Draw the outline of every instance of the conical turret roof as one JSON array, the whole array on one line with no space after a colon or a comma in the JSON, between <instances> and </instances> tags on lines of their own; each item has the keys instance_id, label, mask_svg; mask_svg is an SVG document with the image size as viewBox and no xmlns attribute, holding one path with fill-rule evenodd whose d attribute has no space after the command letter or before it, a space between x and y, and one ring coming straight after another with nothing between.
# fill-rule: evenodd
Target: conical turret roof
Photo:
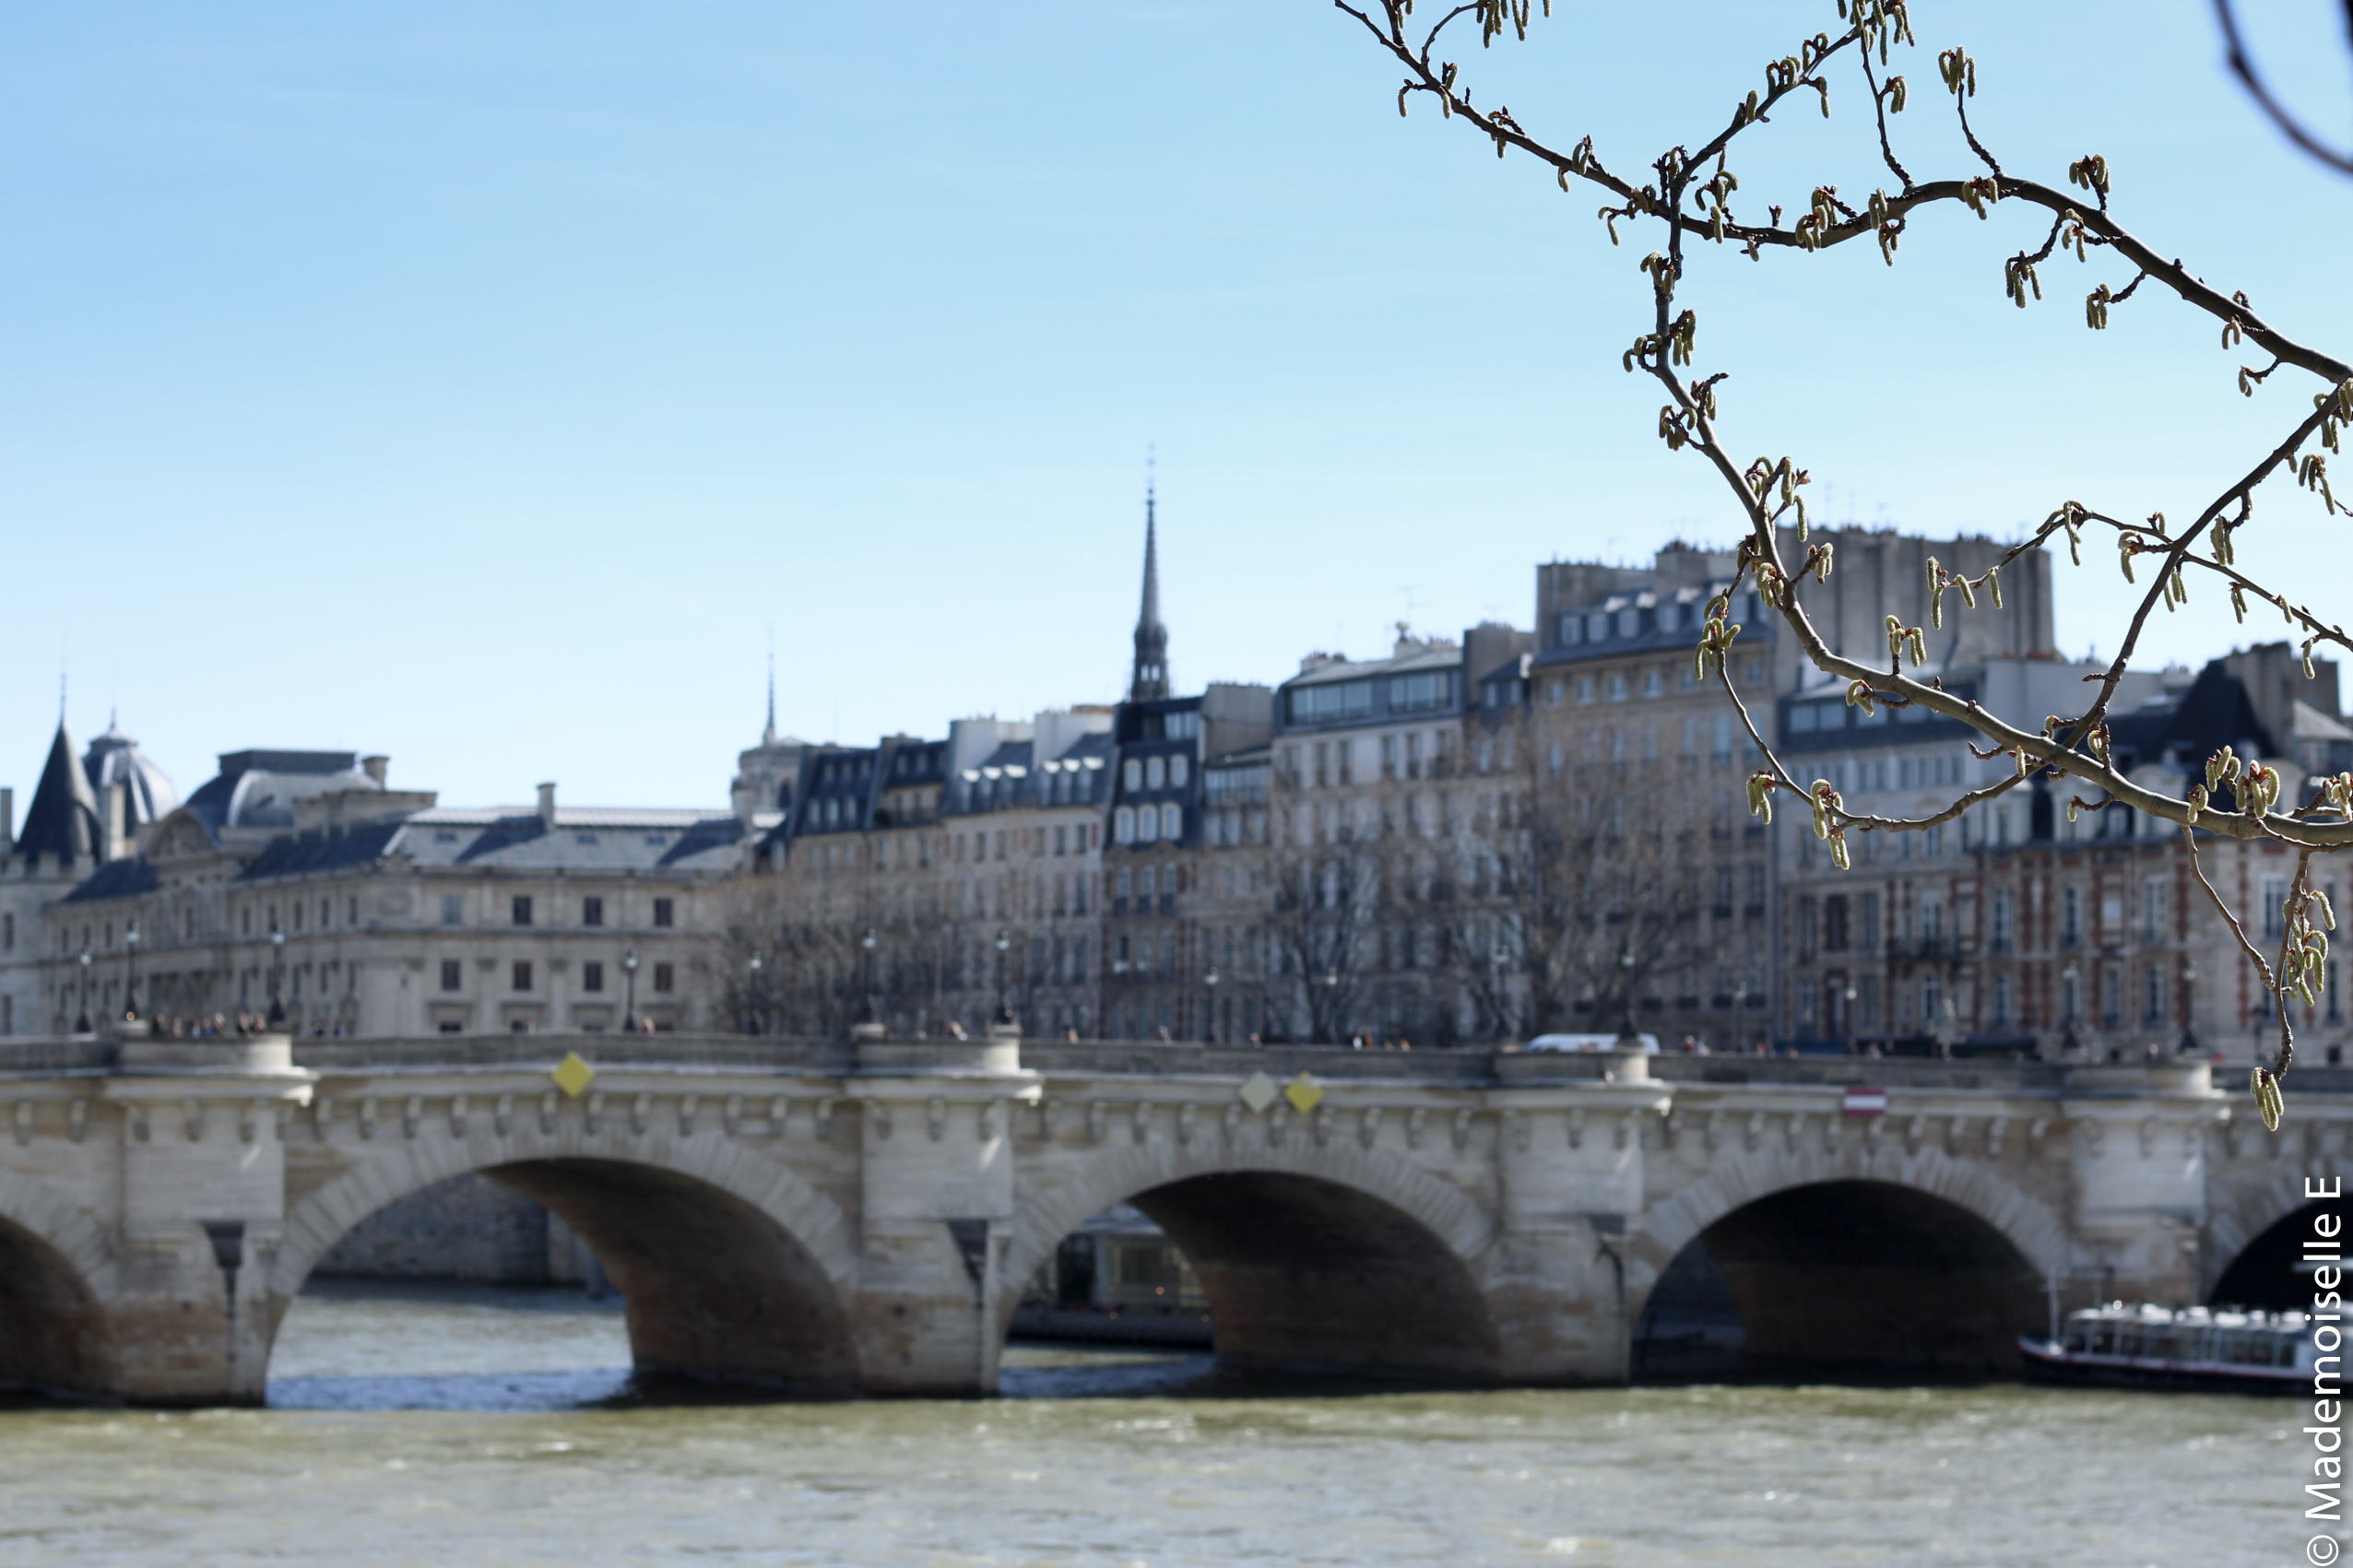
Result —
<instances>
[{"instance_id":1,"label":"conical turret roof","mask_svg":"<svg viewBox=\"0 0 2353 1568\"><path fill-rule=\"evenodd\" d=\"M44 768L17 841L17 851L27 855L51 857L65 863L83 856L97 857L101 844L101 820L94 791L76 754L76 748L62 717Z\"/></svg>"}]
</instances>

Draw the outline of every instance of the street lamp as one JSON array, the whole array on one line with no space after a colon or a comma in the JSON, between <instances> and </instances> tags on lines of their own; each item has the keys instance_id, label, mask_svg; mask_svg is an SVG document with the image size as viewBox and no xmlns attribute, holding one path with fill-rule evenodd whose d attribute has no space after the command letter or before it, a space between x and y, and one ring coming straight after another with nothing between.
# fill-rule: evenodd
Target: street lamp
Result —
<instances>
[{"instance_id":1,"label":"street lamp","mask_svg":"<svg viewBox=\"0 0 2353 1568\"><path fill-rule=\"evenodd\" d=\"M2182 973L2183 1029L2178 1049L2181 1054L2189 1055L2198 1051L2199 1043L2193 1032L2193 1007L2196 969L2193 961L2185 961Z\"/></svg>"},{"instance_id":2,"label":"street lamp","mask_svg":"<svg viewBox=\"0 0 2353 1568\"><path fill-rule=\"evenodd\" d=\"M879 1000L875 981L875 967L878 940L877 933L870 927L863 931L860 941L865 965L865 989L866 1022L879 1022Z\"/></svg>"},{"instance_id":3,"label":"street lamp","mask_svg":"<svg viewBox=\"0 0 2353 1568\"><path fill-rule=\"evenodd\" d=\"M269 1024L274 1027L283 1025L287 1019L280 994L283 964L283 951L287 933L273 921L270 938L273 948L270 985L270 1004L267 1016Z\"/></svg>"},{"instance_id":4,"label":"street lamp","mask_svg":"<svg viewBox=\"0 0 2353 1568\"><path fill-rule=\"evenodd\" d=\"M1630 1048L1638 1042L1639 1036L1636 1022L1633 991L1633 977L1637 961L1634 951L1629 945L1622 948L1618 960L1622 979L1623 1011L1619 1039L1621 1045Z\"/></svg>"},{"instance_id":5,"label":"street lamp","mask_svg":"<svg viewBox=\"0 0 2353 1568\"><path fill-rule=\"evenodd\" d=\"M763 966L762 957L755 953L748 958L749 981L748 984L749 996L747 1009L747 1032L756 1035L763 1032L761 1023L761 1006L760 978Z\"/></svg>"},{"instance_id":6,"label":"street lamp","mask_svg":"<svg viewBox=\"0 0 2353 1568\"><path fill-rule=\"evenodd\" d=\"M1843 1017L1848 1043L1847 1053L1850 1056L1855 1055L1858 1043L1854 1009L1859 992L1856 985L1850 977L1843 988Z\"/></svg>"},{"instance_id":7,"label":"street lamp","mask_svg":"<svg viewBox=\"0 0 2353 1568\"><path fill-rule=\"evenodd\" d=\"M2063 1056L2080 1050L2080 1043L2075 1027L2079 1008L2079 968L2072 958L2063 969L2064 1014L2061 1048Z\"/></svg>"},{"instance_id":8,"label":"street lamp","mask_svg":"<svg viewBox=\"0 0 2353 1568\"><path fill-rule=\"evenodd\" d=\"M141 933L137 922L134 919L128 923L125 935L126 948L126 973L124 1022L136 1021L138 1015L136 994L136 960L141 939Z\"/></svg>"},{"instance_id":9,"label":"street lamp","mask_svg":"<svg viewBox=\"0 0 2353 1568\"><path fill-rule=\"evenodd\" d=\"M80 1005L75 1027L77 1033L89 1033L91 1029L88 1009L90 984L89 973L94 956L86 949L79 954L78 962L81 975L80 984Z\"/></svg>"},{"instance_id":10,"label":"street lamp","mask_svg":"<svg viewBox=\"0 0 2353 1568\"><path fill-rule=\"evenodd\" d=\"M638 955L633 949L625 950L621 962L625 977L624 1032L635 1032L637 1024L634 1009L634 977L640 962Z\"/></svg>"},{"instance_id":11,"label":"street lamp","mask_svg":"<svg viewBox=\"0 0 2353 1568\"><path fill-rule=\"evenodd\" d=\"M1208 1011L1203 1032L1203 1038L1213 1044L1216 1041L1216 987L1220 984L1222 977L1215 968L1212 967L1204 976L1204 983L1208 989Z\"/></svg>"},{"instance_id":12,"label":"street lamp","mask_svg":"<svg viewBox=\"0 0 2353 1568\"><path fill-rule=\"evenodd\" d=\"M1000 929L995 934L994 944L997 955L997 981L998 1001L996 1021L1001 1024L1008 1024L1013 1021L1008 999L1007 980L1007 957L1011 945L1011 938L1008 933Z\"/></svg>"}]
</instances>

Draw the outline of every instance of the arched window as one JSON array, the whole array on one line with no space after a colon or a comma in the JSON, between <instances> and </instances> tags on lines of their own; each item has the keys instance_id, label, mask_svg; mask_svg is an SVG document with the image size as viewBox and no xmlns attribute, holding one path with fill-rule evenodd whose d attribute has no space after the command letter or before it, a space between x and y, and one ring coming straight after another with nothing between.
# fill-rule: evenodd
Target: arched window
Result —
<instances>
[{"instance_id":1,"label":"arched window","mask_svg":"<svg viewBox=\"0 0 2353 1568\"><path fill-rule=\"evenodd\" d=\"M1157 838L1158 812L1154 807L1148 805L1140 808L1137 814L1137 842L1152 843Z\"/></svg>"},{"instance_id":2,"label":"arched window","mask_svg":"<svg viewBox=\"0 0 2353 1568\"><path fill-rule=\"evenodd\" d=\"M1182 837L1183 808L1179 806L1172 803L1160 808L1160 837L1165 840L1175 841Z\"/></svg>"},{"instance_id":3,"label":"arched window","mask_svg":"<svg viewBox=\"0 0 2353 1568\"><path fill-rule=\"evenodd\" d=\"M1132 808L1122 806L1115 813L1114 842L1123 844L1134 842L1135 832L1135 813Z\"/></svg>"},{"instance_id":4,"label":"arched window","mask_svg":"<svg viewBox=\"0 0 2353 1568\"><path fill-rule=\"evenodd\" d=\"M1162 758L1156 756L1147 760L1145 767L1145 787L1155 790L1165 787L1166 781L1165 765Z\"/></svg>"},{"instance_id":5,"label":"arched window","mask_svg":"<svg viewBox=\"0 0 2353 1568\"><path fill-rule=\"evenodd\" d=\"M1124 788L1129 791L1140 790L1142 786L1142 771L1141 764L1138 760L1129 759L1123 764Z\"/></svg>"},{"instance_id":6,"label":"arched window","mask_svg":"<svg viewBox=\"0 0 2353 1568\"><path fill-rule=\"evenodd\" d=\"M1171 787L1182 788L1187 785L1188 775L1188 759L1183 754L1171 755L1168 760L1168 781Z\"/></svg>"}]
</instances>

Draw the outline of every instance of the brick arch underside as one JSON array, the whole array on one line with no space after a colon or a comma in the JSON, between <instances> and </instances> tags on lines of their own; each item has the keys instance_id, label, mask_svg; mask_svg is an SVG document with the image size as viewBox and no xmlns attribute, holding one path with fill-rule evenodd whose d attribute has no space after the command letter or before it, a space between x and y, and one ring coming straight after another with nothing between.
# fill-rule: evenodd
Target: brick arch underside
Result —
<instances>
[{"instance_id":1,"label":"brick arch underside","mask_svg":"<svg viewBox=\"0 0 2353 1568\"><path fill-rule=\"evenodd\" d=\"M472 1172L499 1182L545 1205L582 1237L624 1298L634 1365L641 1373L688 1377L817 1394L853 1392L862 1381L848 1306L856 1263L845 1218L832 1201L786 1168L719 1139L638 1138L625 1133L542 1135L518 1126L502 1138L418 1140L390 1147L305 1198L291 1211L271 1276L272 1334L311 1270L344 1233L385 1205L438 1182Z\"/></svg>"},{"instance_id":2,"label":"brick arch underside","mask_svg":"<svg viewBox=\"0 0 2353 1568\"><path fill-rule=\"evenodd\" d=\"M1969 1377L2014 1375L2020 1364L2015 1337L2043 1325L2043 1275L2066 1258L2065 1232L2050 1209L1979 1165L1927 1149L1912 1154L1883 1149L1826 1155L1756 1155L1716 1170L1649 1210L1631 1250L1628 1310L1638 1321L1660 1274L1683 1249L1697 1243L1713 1258L1740 1306L1746 1366L1756 1372L1903 1373Z\"/></svg>"},{"instance_id":3,"label":"brick arch underside","mask_svg":"<svg viewBox=\"0 0 2353 1568\"><path fill-rule=\"evenodd\" d=\"M0 1171L0 1388L65 1393L104 1392L114 1381L113 1338L107 1307L118 1286L115 1256L96 1224L34 1178Z\"/></svg>"},{"instance_id":4,"label":"brick arch underside","mask_svg":"<svg viewBox=\"0 0 2353 1568\"><path fill-rule=\"evenodd\" d=\"M1080 1173L1023 1201L1008 1264L1001 1322L1023 1287L1063 1236L1113 1203L1131 1203L1157 1223L1193 1264L1209 1299L1220 1359L1245 1363L1491 1383L1505 1375L1496 1324L1476 1272L1493 1237L1480 1207L1456 1189L1389 1156L1354 1149L1213 1153L1156 1144L1109 1148L1086 1161Z\"/></svg>"}]
</instances>

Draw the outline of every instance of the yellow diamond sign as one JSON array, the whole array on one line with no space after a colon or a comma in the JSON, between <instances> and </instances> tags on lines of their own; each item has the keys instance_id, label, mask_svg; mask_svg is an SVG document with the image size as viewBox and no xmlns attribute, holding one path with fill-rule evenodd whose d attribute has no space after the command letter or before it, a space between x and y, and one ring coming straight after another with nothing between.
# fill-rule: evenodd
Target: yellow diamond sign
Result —
<instances>
[{"instance_id":1,"label":"yellow diamond sign","mask_svg":"<svg viewBox=\"0 0 2353 1568\"><path fill-rule=\"evenodd\" d=\"M596 1076L594 1069L575 1053L569 1052L550 1074L552 1080L567 1096L575 1098L584 1091Z\"/></svg>"},{"instance_id":2,"label":"yellow diamond sign","mask_svg":"<svg viewBox=\"0 0 2353 1568\"><path fill-rule=\"evenodd\" d=\"M1283 1096L1299 1114L1305 1114L1312 1111L1324 1096L1324 1091L1310 1075L1303 1071L1283 1090Z\"/></svg>"},{"instance_id":3,"label":"yellow diamond sign","mask_svg":"<svg viewBox=\"0 0 2353 1568\"><path fill-rule=\"evenodd\" d=\"M1260 1070L1252 1074L1239 1088L1239 1098L1253 1114L1263 1113L1277 1096L1278 1091L1272 1081Z\"/></svg>"}]
</instances>

